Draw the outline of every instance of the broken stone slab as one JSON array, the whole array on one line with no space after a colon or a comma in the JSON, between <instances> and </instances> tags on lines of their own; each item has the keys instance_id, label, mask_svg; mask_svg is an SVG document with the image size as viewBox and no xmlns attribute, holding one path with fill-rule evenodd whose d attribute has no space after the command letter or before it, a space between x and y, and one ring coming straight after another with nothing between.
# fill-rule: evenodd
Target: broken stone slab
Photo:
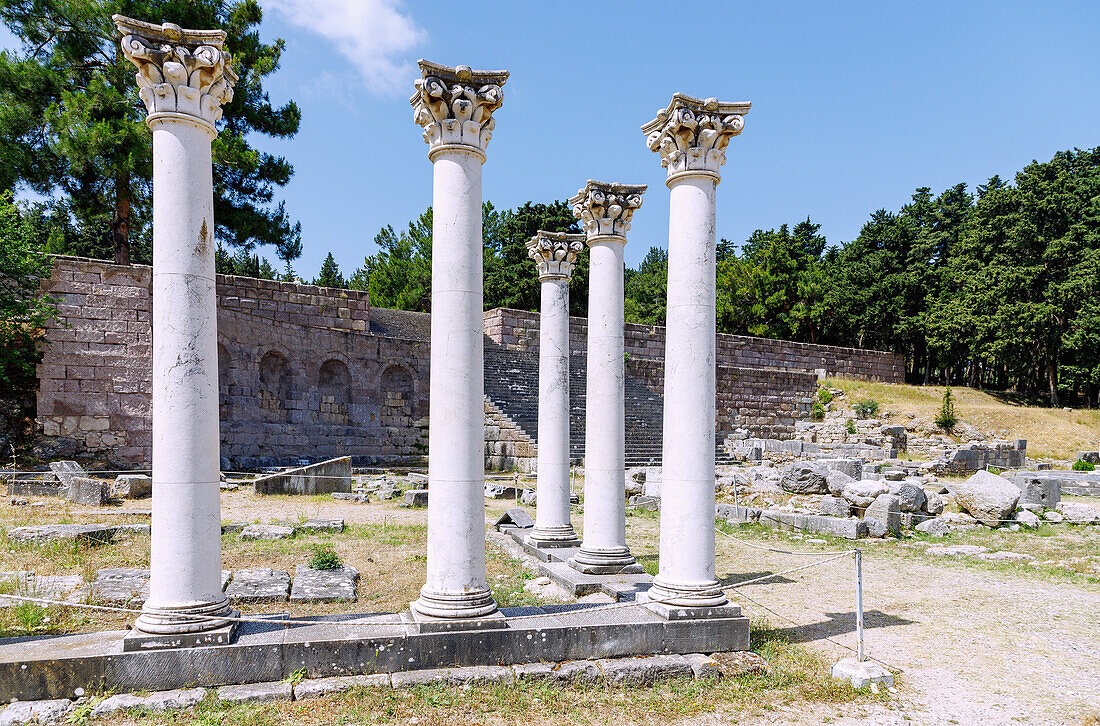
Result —
<instances>
[{"instance_id":1,"label":"broken stone slab","mask_svg":"<svg viewBox=\"0 0 1100 726\"><path fill-rule=\"evenodd\" d=\"M290 592L291 580L289 573L285 571L278 571L268 568L236 570L226 592L229 599L235 602L283 602L287 600Z\"/></svg>"},{"instance_id":2,"label":"broken stone slab","mask_svg":"<svg viewBox=\"0 0 1100 726\"><path fill-rule=\"evenodd\" d=\"M845 474L850 478L857 481L862 475L864 460L860 458L822 458L818 459L814 462L831 472L839 472Z\"/></svg>"},{"instance_id":3,"label":"broken stone slab","mask_svg":"<svg viewBox=\"0 0 1100 726\"><path fill-rule=\"evenodd\" d=\"M1049 523L1058 524L1062 523L1065 518L1060 512L1054 511L1047 511L1042 514L1042 518Z\"/></svg>"},{"instance_id":4,"label":"broken stone slab","mask_svg":"<svg viewBox=\"0 0 1100 726\"><path fill-rule=\"evenodd\" d=\"M926 495L922 487L912 481L904 481L897 485L890 487L890 493L898 498L900 507L902 512L922 512L926 502Z\"/></svg>"},{"instance_id":5,"label":"broken stone slab","mask_svg":"<svg viewBox=\"0 0 1100 726\"><path fill-rule=\"evenodd\" d=\"M328 532L331 533L340 533L344 531L345 527L345 520L341 518L311 518L302 523L298 528L301 532L314 533Z\"/></svg>"},{"instance_id":6,"label":"broken stone slab","mask_svg":"<svg viewBox=\"0 0 1100 726\"><path fill-rule=\"evenodd\" d=\"M828 493L828 486L826 478L826 469L818 465L804 462L793 462L785 467L779 483L780 487L785 491L797 494L823 494Z\"/></svg>"},{"instance_id":7,"label":"broken stone slab","mask_svg":"<svg viewBox=\"0 0 1100 726\"><path fill-rule=\"evenodd\" d=\"M74 539L97 543L103 543L110 542L115 532L115 525L99 524L80 525L76 524L54 524L13 528L7 532L9 538L17 542L34 543L41 543L52 540L61 540Z\"/></svg>"},{"instance_id":8,"label":"broken stone slab","mask_svg":"<svg viewBox=\"0 0 1100 726\"><path fill-rule=\"evenodd\" d=\"M751 651L732 651L713 654L712 658L716 661L719 671L723 677L729 678L747 675L764 675L768 673L770 668L766 660L758 654Z\"/></svg>"},{"instance_id":9,"label":"broken stone slab","mask_svg":"<svg viewBox=\"0 0 1100 726\"><path fill-rule=\"evenodd\" d=\"M851 505L845 498L830 496L824 496L819 503L819 510L822 515L846 518L851 515Z\"/></svg>"},{"instance_id":10,"label":"broken stone slab","mask_svg":"<svg viewBox=\"0 0 1100 726\"><path fill-rule=\"evenodd\" d=\"M122 710L140 708L161 712L194 707L203 701L206 696L206 691L203 687L192 689L179 689L152 693L147 695L125 694L117 694L107 698L95 706L90 712L90 716L102 716L115 713Z\"/></svg>"},{"instance_id":11,"label":"broken stone slab","mask_svg":"<svg viewBox=\"0 0 1100 726\"><path fill-rule=\"evenodd\" d=\"M524 505L533 506L537 505L537 491L534 489L524 489L521 497L521 501Z\"/></svg>"},{"instance_id":12,"label":"broken stone slab","mask_svg":"<svg viewBox=\"0 0 1100 726\"><path fill-rule=\"evenodd\" d=\"M975 545L967 545L961 544L948 546L936 545L929 546L925 549L925 553L930 555L958 557L959 556L973 556L989 552L987 548Z\"/></svg>"},{"instance_id":13,"label":"broken stone slab","mask_svg":"<svg viewBox=\"0 0 1100 726\"><path fill-rule=\"evenodd\" d=\"M318 698L329 694L345 692L360 687L388 687L392 685L389 673L352 676L339 676L304 680L293 686L293 695L295 700L310 698Z\"/></svg>"},{"instance_id":14,"label":"broken stone slab","mask_svg":"<svg viewBox=\"0 0 1100 726\"><path fill-rule=\"evenodd\" d=\"M849 483L843 491L841 496L856 507L865 508L871 505L879 495L889 493L889 487L882 481L867 479L863 479Z\"/></svg>"},{"instance_id":15,"label":"broken stone slab","mask_svg":"<svg viewBox=\"0 0 1100 726\"><path fill-rule=\"evenodd\" d=\"M695 678L715 678L721 675L718 661L706 654L700 653L692 653L683 656L691 668Z\"/></svg>"},{"instance_id":16,"label":"broken stone slab","mask_svg":"<svg viewBox=\"0 0 1100 726\"><path fill-rule=\"evenodd\" d=\"M331 602L344 601L353 602L357 600L357 592L356 585L360 575L357 569L345 565L332 570L317 570L304 565L297 565L289 599L293 602Z\"/></svg>"},{"instance_id":17,"label":"broken stone slab","mask_svg":"<svg viewBox=\"0 0 1100 726\"><path fill-rule=\"evenodd\" d=\"M355 492L351 493L345 492L336 492L329 495L334 499L349 501L360 504L366 504L370 502L370 497L368 493L364 492Z\"/></svg>"},{"instance_id":18,"label":"broken stone slab","mask_svg":"<svg viewBox=\"0 0 1100 726\"><path fill-rule=\"evenodd\" d=\"M78 462L65 460L67 461L57 461L48 463L51 471L63 485L67 486L76 478L88 478L88 473Z\"/></svg>"},{"instance_id":19,"label":"broken stone slab","mask_svg":"<svg viewBox=\"0 0 1100 726\"><path fill-rule=\"evenodd\" d=\"M403 499L403 504L408 507L413 508L419 508L428 506L428 489L415 489L404 492Z\"/></svg>"},{"instance_id":20,"label":"broken stone slab","mask_svg":"<svg viewBox=\"0 0 1100 726\"><path fill-rule=\"evenodd\" d=\"M150 574L149 569L123 568L104 568L96 571L96 576L89 588L89 597L94 603L111 605L140 607L148 597L148 589Z\"/></svg>"},{"instance_id":21,"label":"broken stone slab","mask_svg":"<svg viewBox=\"0 0 1100 726\"><path fill-rule=\"evenodd\" d=\"M21 726L34 723L45 724L54 724L61 723L73 707L73 703L68 699L52 699L50 700L16 702L9 705L0 712L0 726Z\"/></svg>"},{"instance_id":22,"label":"broken stone slab","mask_svg":"<svg viewBox=\"0 0 1100 726\"><path fill-rule=\"evenodd\" d=\"M256 478L253 483L255 493L260 495L281 494L293 494L308 495L338 492L350 492L352 487L352 469L350 457L341 457Z\"/></svg>"},{"instance_id":23,"label":"broken stone slab","mask_svg":"<svg viewBox=\"0 0 1100 726\"><path fill-rule=\"evenodd\" d=\"M843 518L820 515L812 515L774 510L766 510L760 513L759 522L764 525L776 527L785 527L813 533L828 534L849 539L856 539L868 536L868 524L862 520L851 518Z\"/></svg>"},{"instance_id":24,"label":"broken stone slab","mask_svg":"<svg viewBox=\"0 0 1100 726\"><path fill-rule=\"evenodd\" d=\"M28 571L17 571L13 572L0 572L0 583L4 583L13 591L9 594L27 597L38 597L44 600L61 600L68 599L80 590L84 583L80 575L36 575ZM7 608L19 605L22 601L0 597L0 608Z\"/></svg>"},{"instance_id":25,"label":"broken stone slab","mask_svg":"<svg viewBox=\"0 0 1100 726\"><path fill-rule=\"evenodd\" d=\"M274 540L287 539L293 537L294 531L293 527L282 525L270 525L252 524L245 527L240 533L241 540Z\"/></svg>"},{"instance_id":26,"label":"broken stone slab","mask_svg":"<svg viewBox=\"0 0 1100 726\"><path fill-rule=\"evenodd\" d=\"M1066 522L1073 524L1100 524L1100 509L1095 508L1083 503L1060 502L1057 506L1057 512L1061 514Z\"/></svg>"},{"instance_id":27,"label":"broken stone slab","mask_svg":"<svg viewBox=\"0 0 1100 726\"><path fill-rule=\"evenodd\" d=\"M114 526L116 535L151 535L151 525L148 523L125 523Z\"/></svg>"},{"instance_id":28,"label":"broken stone slab","mask_svg":"<svg viewBox=\"0 0 1100 726\"><path fill-rule=\"evenodd\" d=\"M901 516L902 511L900 505L899 497L891 494L880 494L866 510L864 519L869 520L873 519L881 523L885 528L883 535L876 535L871 524L867 525L872 531L872 536L883 536L888 533L895 537L900 537L902 527Z\"/></svg>"},{"instance_id":29,"label":"broken stone slab","mask_svg":"<svg viewBox=\"0 0 1100 726\"><path fill-rule=\"evenodd\" d=\"M1061 499L1061 481L1054 478L1035 476L1024 473L1018 473L1014 479L1014 483L1020 490L1018 506L1025 509L1032 505L1047 509L1056 509Z\"/></svg>"},{"instance_id":30,"label":"broken stone slab","mask_svg":"<svg viewBox=\"0 0 1100 726\"><path fill-rule=\"evenodd\" d=\"M681 655L656 655L630 658L601 659L597 660L605 682L610 685L640 685L651 684L659 679L677 677L694 677L691 664Z\"/></svg>"},{"instance_id":31,"label":"broken stone slab","mask_svg":"<svg viewBox=\"0 0 1100 726\"><path fill-rule=\"evenodd\" d=\"M110 486L109 493L112 498L139 498L151 495L152 487L152 480L150 476L143 474L119 474Z\"/></svg>"},{"instance_id":32,"label":"broken stone slab","mask_svg":"<svg viewBox=\"0 0 1100 726\"><path fill-rule=\"evenodd\" d=\"M396 672L391 675L391 681L394 688L403 688L427 684L465 685L502 683L511 684L515 682L515 676L511 668L504 666L469 666L452 668L428 669L414 671Z\"/></svg>"},{"instance_id":33,"label":"broken stone slab","mask_svg":"<svg viewBox=\"0 0 1100 726\"><path fill-rule=\"evenodd\" d=\"M951 533L952 527L950 523L945 519L938 517L916 524L914 530L936 537L944 537Z\"/></svg>"},{"instance_id":34,"label":"broken stone slab","mask_svg":"<svg viewBox=\"0 0 1100 726\"><path fill-rule=\"evenodd\" d=\"M931 518L933 516L923 512L901 512L901 525L902 529L912 529L917 525Z\"/></svg>"},{"instance_id":35,"label":"broken stone slab","mask_svg":"<svg viewBox=\"0 0 1100 726\"><path fill-rule=\"evenodd\" d=\"M938 516L943 513L944 505L943 498L939 493L925 490L925 494L926 498L924 507L924 511L928 514L934 516Z\"/></svg>"},{"instance_id":36,"label":"broken stone slab","mask_svg":"<svg viewBox=\"0 0 1100 726\"><path fill-rule=\"evenodd\" d=\"M235 704L273 702L278 701L291 701L293 696L293 688L290 682L263 682L244 684L228 685L217 688L216 692L218 700L227 703Z\"/></svg>"},{"instance_id":37,"label":"broken stone slab","mask_svg":"<svg viewBox=\"0 0 1100 726\"><path fill-rule=\"evenodd\" d=\"M647 511L660 511L661 498L642 495L633 495L628 498L627 503L629 508Z\"/></svg>"},{"instance_id":38,"label":"broken stone slab","mask_svg":"<svg viewBox=\"0 0 1100 726\"><path fill-rule=\"evenodd\" d=\"M579 660L556 663L536 663L518 664L513 667L517 680L538 680L562 683L594 683L600 680L602 676L600 669L596 662L591 660Z\"/></svg>"},{"instance_id":39,"label":"broken stone slab","mask_svg":"<svg viewBox=\"0 0 1100 726\"><path fill-rule=\"evenodd\" d=\"M859 661L855 658L845 658L834 665L831 670L831 674L834 679L848 681L856 688L863 688L876 683L881 683L886 686L892 686L894 682L893 675L881 665L870 661Z\"/></svg>"},{"instance_id":40,"label":"broken stone slab","mask_svg":"<svg viewBox=\"0 0 1100 726\"><path fill-rule=\"evenodd\" d=\"M844 471L838 470L830 470L826 475L827 486L831 495L838 497L842 496L843 492L848 485L857 480Z\"/></svg>"},{"instance_id":41,"label":"broken stone slab","mask_svg":"<svg viewBox=\"0 0 1100 726\"><path fill-rule=\"evenodd\" d=\"M534 527L535 523L526 510L519 508L513 508L508 510L495 521L493 525L498 531L504 531L512 529L529 529Z\"/></svg>"},{"instance_id":42,"label":"broken stone slab","mask_svg":"<svg viewBox=\"0 0 1100 726\"><path fill-rule=\"evenodd\" d=\"M106 481L88 478L76 477L71 477L66 496L72 502L80 505L98 507L108 505L110 498L110 483Z\"/></svg>"},{"instance_id":43,"label":"broken stone slab","mask_svg":"<svg viewBox=\"0 0 1100 726\"><path fill-rule=\"evenodd\" d=\"M514 486L500 484L498 483L486 483L484 489L484 494L486 498L493 499L517 499L520 495L520 489Z\"/></svg>"},{"instance_id":44,"label":"broken stone slab","mask_svg":"<svg viewBox=\"0 0 1100 726\"><path fill-rule=\"evenodd\" d=\"M1038 515L1031 511L1024 509L1019 509L1014 515L1014 520L1023 527L1036 528L1040 525L1041 521Z\"/></svg>"},{"instance_id":45,"label":"broken stone slab","mask_svg":"<svg viewBox=\"0 0 1100 726\"><path fill-rule=\"evenodd\" d=\"M221 526L221 530L222 534L238 533L244 530L248 526L248 522L233 522L231 523L226 523Z\"/></svg>"},{"instance_id":46,"label":"broken stone slab","mask_svg":"<svg viewBox=\"0 0 1100 726\"><path fill-rule=\"evenodd\" d=\"M960 509L968 513L978 521L989 526L996 526L1004 520L1009 520L1014 512L1021 491L1013 484L1003 477L981 470L964 481L951 483L950 488Z\"/></svg>"},{"instance_id":47,"label":"broken stone slab","mask_svg":"<svg viewBox=\"0 0 1100 726\"><path fill-rule=\"evenodd\" d=\"M980 553L974 556L978 559L989 561L1030 561L1034 559L1031 555L1009 551L995 551L997 552Z\"/></svg>"}]
</instances>

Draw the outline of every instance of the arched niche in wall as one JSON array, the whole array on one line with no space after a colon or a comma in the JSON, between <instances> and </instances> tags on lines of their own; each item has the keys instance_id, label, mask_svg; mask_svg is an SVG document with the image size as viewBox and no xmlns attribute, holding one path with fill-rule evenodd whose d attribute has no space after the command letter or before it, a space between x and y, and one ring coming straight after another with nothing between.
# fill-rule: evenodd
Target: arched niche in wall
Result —
<instances>
[{"instance_id":1,"label":"arched niche in wall","mask_svg":"<svg viewBox=\"0 0 1100 726\"><path fill-rule=\"evenodd\" d=\"M261 358L259 366L260 380L260 390L259 405L262 419L271 422L286 422L289 417L288 403L293 395L293 384L290 366L286 356L276 351L270 351Z\"/></svg>"},{"instance_id":2,"label":"arched niche in wall","mask_svg":"<svg viewBox=\"0 0 1100 726\"><path fill-rule=\"evenodd\" d=\"M349 421L350 401L350 373L347 366L343 361L336 359L328 359L320 366L318 377L319 411L320 421L324 423L348 425Z\"/></svg>"}]
</instances>

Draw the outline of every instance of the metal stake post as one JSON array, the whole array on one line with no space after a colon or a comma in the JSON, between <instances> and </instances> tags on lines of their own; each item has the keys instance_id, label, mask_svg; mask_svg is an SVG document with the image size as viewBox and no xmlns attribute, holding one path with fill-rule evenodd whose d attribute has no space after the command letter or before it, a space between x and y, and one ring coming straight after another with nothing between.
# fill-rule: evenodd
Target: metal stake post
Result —
<instances>
[{"instance_id":1,"label":"metal stake post","mask_svg":"<svg viewBox=\"0 0 1100 726\"><path fill-rule=\"evenodd\" d=\"M854 552L855 565L856 571L857 593L856 627L857 635L857 662L865 662L864 637L863 598L862 563L862 551L857 548Z\"/></svg>"}]
</instances>

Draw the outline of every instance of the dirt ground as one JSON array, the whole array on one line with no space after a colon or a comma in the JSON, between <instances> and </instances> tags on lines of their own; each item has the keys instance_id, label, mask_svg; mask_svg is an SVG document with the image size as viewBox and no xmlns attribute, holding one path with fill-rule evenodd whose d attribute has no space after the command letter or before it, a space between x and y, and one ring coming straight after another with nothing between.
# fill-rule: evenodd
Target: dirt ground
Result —
<instances>
[{"instance_id":1,"label":"dirt ground","mask_svg":"<svg viewBox=\"0 0 1100 726\"><path fill-rule=\"evenodd\" d=\"M934 557L910 542L862 541L867 652L898 672L897 693L886 703L808 704L797 701L758 712L721 712L682 723L705 724L1003 724L1085 724L1100 713L1100 576L1012 564ZM850 655L855 645L854 624L855 592L853 559L846 557L814 568L738 589L737 599L752 619L763 619L792 639L825 654L831 661ZM357 505L324 497L256 497L244 489L223 495L223 521L269 522L278 518L341 517L364 533L383 525L406 534L396 554L408 563L406 575L382 598L386 605L406 601L422 581L423 510L399 509L394 502ZM852 544L836 540L811 545L791 535L749 528L718 536L717 573L727 585L800 566L816 558L765 551L762 546L820 553L846 551ZM1100 528L1067 528L1033 546L1080 557L1082 561L1100 563ZM658 550L659 518L653 513L633 513L628 519L628 540L642 562L653 562ZM275 561L256 562L257 552L226 546L226 566L288 566L302 551L269 549L262 554ZM65 504L65 512L38 511L53 521L104 521L104 516ZM1005 534L995 548L1028 551L1029 533ZM2 507L6 526L30 523L28 508ZM140 566L147 555L139 541L124 548L129 566ZM370 590L380 580L364 576L359 609L374 609ZM489 524L515 502L486 500L486 519ZM20 566L21 552L10 550L3 556L5 570ZM346 562L368 573L371 565L353 560L364 555L350 548ZM490 567L490 577L504 577L500 564ZM141 509L142 502L129 502L125 509Z\"/></svg>"}]
</instances>

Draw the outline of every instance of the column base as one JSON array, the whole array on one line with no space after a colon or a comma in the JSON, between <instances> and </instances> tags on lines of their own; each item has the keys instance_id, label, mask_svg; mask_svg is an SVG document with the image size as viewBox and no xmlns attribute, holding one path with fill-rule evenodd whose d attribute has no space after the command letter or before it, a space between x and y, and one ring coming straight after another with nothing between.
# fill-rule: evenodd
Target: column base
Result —
<instances>
[{"instance_id":1,"label":"column base","mask_svg":"<svg viewBox=\"0 0 1100 726\"><path fill-rule=\"evenodd\" d=\"M406 625L410 633L416 634L497 629L506 628L507 624L505 617L498 609L486 616L459 618L443 618L427 616L415 610L416 603L411 603L409 611L401 614L402 623Z\"/></svg>"},{"instance_id":2,"label":"column base","mask_svg":"<svg viewBox=\"0 0 1100 726\"><path fill-rule=\"evenodd\" d=\"M220 629L228 623L223 618L233 613L228 598L223 595L218 601L195 605L191 604L178 606L162 605L147 601L143 607L143 611L135 621L134 629L150 635L180 635L188 633L198 633Z\"/></svg>"},{"instance_id":3,"label":"column base","mask_svg":"<svg viewBox=\"0 0 1100 726\"><path fill-rule=\"evenodd\" d=\"M740 606L727 602L721 605L713 606L685 606L666 604L663 597L658 598L661 602L652 602L653 597L659 597L652 594L655 587L646 592L640 593L636 596L636 601L658 616L667 621L733 618L744 618Z\"/></svg>"},{"instance_id":4,"label":"column base","mask_svg":"<svg viewBox=\"0 0 1100 726\"><path fill-rule=\"evenodd\" d=\"M122 648L124 652L131 652L173 648L191 648L232 644L236 636L240 623L233 621L221 621L221 625L207 630L178 633L151 633L141 630L137 625L123 637ZM240 616L240 611L230 611L226 616L235 618Z\"/></svg>"},{"instance_id":5,"label":"column base","mask_svg":"<svg viewBox=\"0 0 1100 726\"><path fill-rule=\"evenodd\" d=\"M684 608L712 608L725 606L730 602L717 580L709 582L686 584L671 583L663 579L659 573L654 580L652 588L647 593L648 599L657 601L666 606Z\"/></svg>"},{"instance_id":6,"label":"column base","mask_svg":"<svg viewBox=\"0 0 1100 726\"><path fill-rule=\"evenodd\" d=\"M445 591L441 592L431 591L426 585L421 589L420 598L409 605L411 612L425 621L429 619L450 620L462 620L487 617L498 611L496 603L487 587L469 591Z\"/></svg>"},{"instance_id":7,"label":"column base","mask_svg":"<svg viewBox=\"0 0 1100 726\"><path fill-rule=\"evenodd\" d=\"M630 553L627 547L594 551L584 549L583 544L579 552L567 561L570 566L585 574L607 575L614 574L642 574L644 570Z\"/></svg>"},{"instance_id":8,"label":"column base","mask_svg":"<svg viewBox=\"0 0 1100 726\"><path fill-rule=\"evenodd\" d=\"M550 548L558 548L579 547L582 542L571 525L548 528L540 528L536 526L523 541L531 546L539 549Z\"/></svg>"}]
</instances>

